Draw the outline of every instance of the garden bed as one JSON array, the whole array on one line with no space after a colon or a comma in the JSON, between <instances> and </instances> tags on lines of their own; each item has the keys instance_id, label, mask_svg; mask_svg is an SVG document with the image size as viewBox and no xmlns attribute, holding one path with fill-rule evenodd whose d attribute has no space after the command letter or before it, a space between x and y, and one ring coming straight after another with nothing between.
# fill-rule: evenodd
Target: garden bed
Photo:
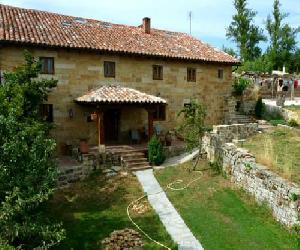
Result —
<instances>
[{"instance_id":1,"label":"garden bed","mask_svg":"<svg viewBox=\"0 0 300 250\"><path fill-rule=\"evenodd\" d=\"M66 230L67 237L62 244L53 249L100 249L100 242L113 231L128 228L136 229L130 221L127 216L126 210L129 203L143 195L142 190L136 178L132 176L127 176L126 178L116 177L110 179L106 179L100 174L95 174L83 181L73 184L68 188L57 191L54 196L47 205L44 212L49 216L57 221L62 221L63 225ZM135 207L136 211L131 211L131 215L141 228L148 233L153 238L174 249L176 249L175 245L161 223L159 218L145 199L140 207ZM144 238L144 249L162 249L154 243Z\"/></svg>"},{"instance_id":2,"label":"garden bed","mask_svg":"<svg viewBox=\"0 0 300 250\"><path fill-rule=\"evenodd\" d=\"M243 191L234 187L232 183L220 175L215 174L207 163L203 162L197 168L204 170L202 176L197 172L190 172L186 170L190 167L190 163L175 167L162 170L156 171L156 175L162 187L179 178L183 180L183 185L200 176L200 179L194 182L185 190L177 191L167 190L167 194L169 198L195 236L201 243L205 249L298 249L296 243L295 235L291 234L282 226L274 220L269 209L265 206L260 206L255 202L254 198Z\"/></svg>"},{"instance_id":3,"label":"garden bed","mask_svg":"<svg viewBox=\"0 0 300 250\"><path fill-rule=\"evenodd\" d=\"M260 134L258 134L247 139L241 146L249 150L256 158L257 162L258 162L268 167L283 177L295 183L300 184L300 132L296 130L292 130L287 128L281 128L277 127Z\"/></svg>"}]
</instances>

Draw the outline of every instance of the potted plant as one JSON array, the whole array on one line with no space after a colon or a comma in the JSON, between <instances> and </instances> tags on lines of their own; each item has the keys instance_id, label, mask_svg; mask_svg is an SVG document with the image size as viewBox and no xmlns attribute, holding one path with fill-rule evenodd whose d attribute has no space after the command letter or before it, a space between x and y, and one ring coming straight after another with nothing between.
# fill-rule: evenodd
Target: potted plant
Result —
<instances>
[{"instance_id":1,"label":"potted plant","mask_svg":"<svg viewBox=\"0 0 300 250\"><path fill-rule=\"evenodd\" d=\"M81 138L80 140L80 144L79 148L81 153L83 154L87 154L89 151L88 139L86 138Z\"/></svg>"}]
</instances>

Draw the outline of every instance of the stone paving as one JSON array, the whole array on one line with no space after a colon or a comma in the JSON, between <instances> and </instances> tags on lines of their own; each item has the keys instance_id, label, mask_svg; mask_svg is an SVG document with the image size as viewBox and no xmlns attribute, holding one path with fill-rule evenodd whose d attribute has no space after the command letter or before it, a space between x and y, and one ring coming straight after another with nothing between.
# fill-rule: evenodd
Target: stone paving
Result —
<instances>
[{"instance_id":1,"label":"stone paving","mask_svg":"<svg viewBox=\"0 0 300 250\"><path fill-rule=\"evenodd\" d=\"M183 220L169 200L161 187L155 177L152 169L147 169L149 170L137 171L136 175L143 188L144 192L148 195L148 199L151 205L154 209L158 215L161 221L172 238L178 245L178 250L199 250L203 249L200 243L194 236Z\"/></svg>"}]
</instances>

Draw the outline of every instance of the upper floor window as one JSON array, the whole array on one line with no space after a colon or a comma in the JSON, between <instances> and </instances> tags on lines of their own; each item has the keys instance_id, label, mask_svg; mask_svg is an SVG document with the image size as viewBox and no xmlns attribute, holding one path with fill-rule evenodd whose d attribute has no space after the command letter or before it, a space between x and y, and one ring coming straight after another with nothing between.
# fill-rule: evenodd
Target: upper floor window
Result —
<instances>
[{"instance_id":1,"label":"upper floor window","mask_svg":"<svg viewBox=\"0 0 300 250\"><path fill-rule=\"evenodd\" d=\"M42 104L40 107L40 115L43 121L49 122L53 122L53 104Z\"/></svg>"},{"instance_id":2,"label":"upper floor window","mask_svg":"<svg viewBox=\"0 0 300 250\"><path fill-rule=\"evenodd\" d=\"M113 77L114 79L115 75L115 62L108 61L104 61L104 76L107 77Z\"/></svg>"},{"instance_id":3,"label":"upper floor window","mask_svg":"<svg viewBox=\"0 0 300 250\"><path fill-rule=\"evenodd\" d=\"M54 58L52 57L40 57L41 67L41 69L40 73L43 74L54 74Z\"/></svg>"},{"instance_id":4,"label":"upper floor window","mask_svg":"<svg viewBox=\"0 0 300 250\"><path fill-rule=\"evenodd\" d=\"M153 80L163 80L163 66L159 65L153 65Z\"/></svg>"},{"instance_id":5,"label":"upper floor window","mask_svg":"<svg viewBox=\"0 0 300 250\"><path fill-rule=\"evenodd\" d=\"M223 69L218 69L218 77L219 79L223 79L224 75L224 73Z\"/></svg>"},{"instance_id":6,"label":"upper floor window","mask_svg":"<svg viewBox=\"0 0 300 250\"><path fill-rule=\"evenodd\" d=\"M196 69L194 68L187 68L187 81L190 82L196 82Z\"/></svg>"}]
</instances>

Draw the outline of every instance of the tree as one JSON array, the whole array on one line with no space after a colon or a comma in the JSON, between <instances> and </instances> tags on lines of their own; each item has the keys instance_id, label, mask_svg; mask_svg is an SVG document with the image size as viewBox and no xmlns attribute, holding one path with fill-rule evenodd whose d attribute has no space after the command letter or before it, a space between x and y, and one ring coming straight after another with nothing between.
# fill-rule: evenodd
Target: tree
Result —
<instances>
[{"instance_id":1,"label":"tree","mask_svg":"<svg viewBox=\"0 0 300 250\"><path fill-rule=\"evenodd\" d=\"M298 48L294 54L292 56L291 62L290 71L294 73L298 73L299 75L300 71L300 49Z\"/></svg>"},{"instance_id":2,"label":"tree","mask_svg":"<svg viewBox=\"0 0 300 250\"><path fill-rule=\"evenodd\" d=\"M261 55L261 50L258 45L260 41L265 41L266 39L263 34L263 30L259 28L259 27L255 25L253 20L256 15L256 12L248 8L247 7L247 0L234 0L234 6L237 12L233 17L233 19L231 23L227 29L226 35L228 39L232 39L236 43L239 50L239 54L242 60L245 61L253 60Z\"/></svg>"},{"instance_id":3,"label":"tree","mask_svg":"<svg viewBox=\"0 0 300 250\"><path fill-rule=\"evenodd\" d=\"M234 57L238 57L237 53L236 52L233 48L223 46L222 50L226 53Z\"/></svg>"},{"instance_id":4,"label":"tree","mask_svg":"<svg viewBox=\"0 0 300 250\"><path fill-rule=\"evenodd\" d=\"M202 151L202 139L207 129L205 125L206 112L204 107L199 103L194 100L192 100L190 104L184 106L182 110L179 112L178 116L183 116L182 121L177 131L183 136L185 141L187 144L187 150L191 152L193 149L197 148L199 149L199 153L193 167L194 171L200 159Z\"/></svg>"},{"instance_id":5,"label":"tree","mask_svg":"<svg viewBox=\"0 0 300 250\"><path fill-rule=\"evenodd\" d=\"M56 244L64 238L64 231L59 224L54 224L50 222L39 213L42 206L49 198L53 192L56 185L57 169L54 159L55 143L48 135L50 126L44 122L39 117L39 112L40 104L47 99L48 92L57 85L55 80L38 80L38 76L40 69L40 63L35 61L33 57L27 52L25 52L25 65L19 68L14 72L4 74L5 83L0 86L0 181L1 185L0 192L0 244L5 244L13 247L25 249L42 248L47 248Z\"/></svg>"},{"instance_id":6,"label":"tree","mask_svg":"<svg viewBox=\"0 0 300 250\"><path fill-rule=\"evenodd\" d=\"M299 28L293 28L289 25L282 22L289 15L286 13L281 13L280 8L281 4L280 4L279 0L274 0L272 16L269 15L266 22L266 27L268 34L270 38L270 44L267 51L267 54L272 64L273 69L282 69L283 65L289 66L292 56L297 44L296 39L297 34L300 30Z\"/></svg>"}]
</instances>

